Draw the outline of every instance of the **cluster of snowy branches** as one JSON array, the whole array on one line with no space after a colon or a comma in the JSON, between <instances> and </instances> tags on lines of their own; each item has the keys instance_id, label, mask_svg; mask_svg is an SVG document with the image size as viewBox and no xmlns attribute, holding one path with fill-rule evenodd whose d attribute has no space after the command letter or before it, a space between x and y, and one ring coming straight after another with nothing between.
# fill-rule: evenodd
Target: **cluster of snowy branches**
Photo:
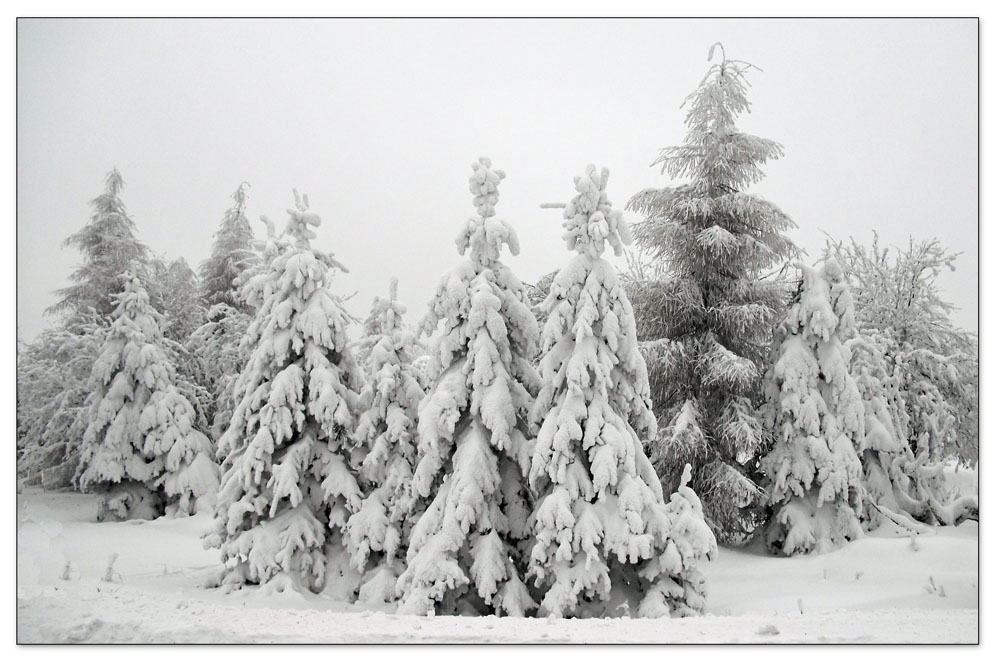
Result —
<instances>
[{"instance_id":1,"label":"cluster of snowy branches","mask_svg":"<svg viewBox=\"0 0 996 664\"><path fill-rule=\"evenodd\" d=\"M631 232L640 250L622 276L604 255L607 248L620 257L631 242L630 226L606 196L608 172L591 166L574 181L574 197L564 206L563 239L574 257L529 287L501 259L520 250L517 234L496 212L503 173L483 157L473 164L469 185L476 213L461 226L455 242L463 260L442 278L421 324L410 328L393 280L388 297L376 299L357 339L350 340L351 317L335 292L334 273L347 269L330 253L311 246L322 220L298 192L282 233L266 217L267 238L256 241L246 214L248 184L238 186L201 270L156 256L141 241L120 197L124 180L112 170L87 226L67 240L83 258L53 310L60 318L31 344L18 344L18 471L27 483L100 492L103 518L150 518L209 510L215 519L204 543L222 554L217 586L308 590L368 602L389 602L410 613L646 617L694 615L705 607L706 588L698 563L716 553L717 541L741 542L759 532L774 553L826 551L888 521L911 530L978 517L977 497L954 494L944 481L947 459L978 460L978 339L955 328L935 280L956 258L932 241L892 254L877 245L831 243L817 266L794 263L799 253L784 233L795 225L777 206L743 190L762 178L761 166L782 154L781 145L740 132L733 121L747 109L747 65L724 57L689 97L685 143L660 151L664 172L691 182L640 192L627 205L645 217Z\"/></svg>"}]
</instances>

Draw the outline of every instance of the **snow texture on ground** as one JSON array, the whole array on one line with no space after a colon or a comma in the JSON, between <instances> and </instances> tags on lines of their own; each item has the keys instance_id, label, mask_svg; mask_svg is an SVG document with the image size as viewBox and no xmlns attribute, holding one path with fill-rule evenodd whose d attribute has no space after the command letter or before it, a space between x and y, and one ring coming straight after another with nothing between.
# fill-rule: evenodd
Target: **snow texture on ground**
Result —
<instances>
[{"instance_id":1,"label":"snow texture on ground","mask_svg":"<svg viewBox=\"0 0 996 664\"><path fill-rule=\"evenodd\" d=\"M218 566L218 553L201 549L199 535L210 525L208 516L116 523L95 523L95 497L30 489L18 495L17 635L19 643L241 643L250 642L379 643L398 642L485 643L790 643L978 643L978 525L972 521L912 540L902 533L880 532L830 554L773 558L758 550L721 549L718 558L704 566L710 592L706 615L697 618L646 620L623 618L592 620L555 620L528 618L394 616L392 606L352 604L326 596L252 589L230 593L202 587L204 578ZM108 577L108 561L118 553Z\"/></svg>"}]
</instances>

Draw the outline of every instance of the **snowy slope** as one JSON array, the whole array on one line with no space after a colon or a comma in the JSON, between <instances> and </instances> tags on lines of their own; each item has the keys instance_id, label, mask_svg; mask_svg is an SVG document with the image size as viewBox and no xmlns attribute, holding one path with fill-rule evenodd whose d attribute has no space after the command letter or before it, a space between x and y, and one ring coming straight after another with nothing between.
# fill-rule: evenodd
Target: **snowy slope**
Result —
<instances>
[{"instance_id":1,"label":"snowy slope","mask_svg":"<svg viewBox=\"0 0 996 664\"><path fill-rule=\"evenodd\" d=\"M756 552L721 549L718 559L704 566L710 593L705 616L699 618L648 620L627 619L569 620L393 616L391 607L352 605L321 596L276 595L256 590L228 593L200 588L201 579L218 563L217 552L201 550L199 534L210 526L206 516L120 523L94 523L96 501L92 496L27 490L18 496L18 640L22 643L51 642L534 642L976 642L978 638L978 527L972 522L919 537L913 547L908 536L871 536L830 554L783 559ZM102 581L110 556L118 552L111 581ZM69 560L69 580L60 579Z\"/></svg>"}]
</instances>

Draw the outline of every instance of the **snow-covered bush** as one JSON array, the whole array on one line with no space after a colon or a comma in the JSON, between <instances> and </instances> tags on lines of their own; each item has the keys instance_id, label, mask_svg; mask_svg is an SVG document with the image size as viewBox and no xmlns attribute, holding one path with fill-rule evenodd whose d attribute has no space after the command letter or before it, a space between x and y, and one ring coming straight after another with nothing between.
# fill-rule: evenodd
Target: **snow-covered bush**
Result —
<instances>
[{"instance_id":1,"label":"snow-covered bush","mask_svg":"<svg viewBox=\"0 0 996 664\"><path fill-rule=\"evenodd\" d=\"M870 247L831 241L825 251L843 266L854 294L860 337L852 342L855 350L852 365L865 401L867 438L862 456L866 501L864 518L872 528L884 518L915 528L908 520L936 524L956 524L967 518L978 518L978 494L950 482L946 468L977 462L979 439L979 365L977 336L955 327L950 317L954 307L943 299L937 279L944 270L953 270L957 255L944 250L939 241L910 242L906 249L881 248L877 235Z\"/></svg>"},{"instance_id":2,"label":"snow-covered bush","mask_svg":"<svg viewBox=\"0 0 996 664\"><path fill-rule=\"evenodd\" d=\"M978 518L978 487L954 482L948 467L958 469L961 462L929 462L926 453L914 454L907 440L907 414L901 380L893 369L883 348L888 346L888 340L876 332L857 336L847 342L851 355L851 370L861 393L865 409L865 436L861 451L863 478L862 518L870 529L889 521L914 531L921 529L913 521L956 526L964 518Z\"/></svg>"},{"instance_id":3,"label":"snow-covered bush","mask_svg":"<svg viewBox=\"0 0 996 664\"><path fill-rule=\"evenodd\" d=\"M412 481L416 496L432 500L412 529L406 570L399 579L400 611L417 614L490 612L521 617L534 606L522 580L530 505L526 480L532 445L528 416L539 380L530 364L538 333L521 281L499 259L504 246L517 255L519 242L511 225L495 216L499 184L505 173L492 169L490 160L482 157L473 167L470 185L478 215L465 223L456 239L458 251L470 257L441 280L421 329L431 336L441 324L442 329L433 339L433 353L441 371L420 406L418 430L420 459Z\"/></svg>"},{"instance_id":4,"label":"snow-covered bush","mask_svg":"<svg viewBox=\"0 0 996 664\"><path fill-rule=\"evenodd\" d=\"M174 369L163 349L163 339L157 321L157 315L139 278L136 264L123 277L124 290L116 296L117 306L90 376L89 419L81 447L79 485L83 490L99 490L103 495L102 513L113 512L120 518L141 516L145 518L159 511L157 489L162 488L170 512L191 513L200 497L212 499L217 489L218 472L213 460L210 441L194 427L195 411L174 385ZM136 495L141 495L142 510L137 512Z\"/></svg>"},{"instance_id":5,"label":"snow-covered bush","mask_svg":"<svg viewBox=\"0 0 996 664\"><path fill-rule=\"evenodd\" d=\"M855 333L853 303L841 268L834 260L827 260L820 269L803 265L800 291L779 331L776 358L767 375L765 388L768 398L764 412L767 425L774 433L775 446L762 461L774 514L765 536L769 550L788 555L828 551L860 536L859 524L861 464L857 454L865 435L865 408L858 386L850 373L850 350L846 343Z\"/></svg>"},{"instance_id":6,"label":"snow-covered bush","mask_svg":"<svg viewBox=\"0 0 996 664\"><path fill-rule=\"evenodd\" d=\"M978 336L955 327L950 317L955 307L943 299L938 279L945 270L954 270L957 254L947 252L937 239L915 243L911 238L906 249L881 248L877 235L869 248L855 242L829 242L826 252L842 265L854 292L857 323L861 333L874 339L902 398L904 414L897 423L916 456L926 455L927 462L933 463L949 455L956 455L963 461L971 463L978 459L978 394L979 372Z\"/></svg>"},{"instance_id":7,"label":"snow-covered bush","mask_svg":"<svg viewBox=\"0 0 996 664\"><path fill-rule=\"evenodd\" d=\"M652 436L656 430L645 363L639 351L632 308L614 267L601 257L607 243L619 255L631 238L621 211L613 210L605 192L608 171L589 166L584 176L575 178L577 194L564 211L567 246L578 253L555 277L543 307L548 315L542 336L541 387L531 415L539 429L529 477L537 496L534 517L535 538L530 569L545 592L540 612L554 616L604 615L609 605L628 604L639 618L694 614L705 608L705 583L696 561L716 552L716 540L703 519L701 502L687 485L691 471L686 468L676 494L666 503L658 476L645 453L642 438Z\"/></svg>"},{"instance_id":8,"label":"snow-covered bush","mask_svg":"<svg viewBox=\"0 0 996 664\"><path fill-rule=\"evenodd\" d=\"M353 468L364 453L353 440L357 371L346 337L347 318L341 302L330 290L334 269L345 269L332 256L309 246L322 219L308 208L308 200L295 194L296 203L282 238L270 238L263 251L268 264L250 278L243 291L247 303L258 311L248 329L245 343L251 354L234 387L237 404L229 427L219 443L224 472L213 531L206 536L205 545L220 548L225 570L218 582L228 587L271 582L316 590L325 588L328 566L342 565L345 556L341 533L349 516L360 508L362 494Z\"/></svg>"},{"instance_id":9,"label":"snow-covered bush","mask_svg":"<svg viewBox=\"0 0 996 664\"><path fill-rule=\"evenodd\" d=\"M369 452L362 462L360 473L368 489L360 510L350 517L346 527L355 569L367 572L358 594L361 601L394 601L397 577L403 571L411 525L414 521L416 503L411 484L416 459L418 406L425 394L420 373L413 366L417 346L415 336L402 322L406 308L397 299L397 280L392 278L390 299L375 298L371 313L364 325L365 333L357 345L366 350L365 386L360 395L356 432L356 438Z\"/></svg>"},{"instance_id":10,"label":"snow-covered bush","mask_svg":"<svg viewBox=\"0 0 996 664\"><path fill-rule=\"evenodd\" d=\"M763 276L779 266L797 250L783 233L795 225L776 205L744 190L764 177L760 167L783 154L779 143L741 132L734 124L738 115L750 109L745 75L750 65L724 58L711 67L698 88L686 99L688 132L684 144L663 148L656 162L673 178L690 178L687 184L644 190L630 200L627 207L644 215L645 221L634 226L634 236L646 258L660 265L628 284L648 369L655 412L659 422L658 435L650 443L651 456L666 488L675 488L687 462L693 465L692 485L702 499L710 523L721 541L742 541L759 524L763 506L759 485L758 460L766 450L768 438L755 414L762 397L760 389L774 330L789 295L784 285Z\"/></svg>"}]
</instances>

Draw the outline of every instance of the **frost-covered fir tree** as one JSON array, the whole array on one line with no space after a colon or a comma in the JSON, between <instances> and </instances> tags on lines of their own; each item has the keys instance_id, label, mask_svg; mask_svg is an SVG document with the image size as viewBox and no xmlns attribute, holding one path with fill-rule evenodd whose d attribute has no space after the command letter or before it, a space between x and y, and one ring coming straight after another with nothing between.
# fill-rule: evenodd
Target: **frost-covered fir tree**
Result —
<instances>
[{"instance_id":1,"label":"frost-covered fir tree","mask_svg":"<svg viewBox=\"0 0 996 664\"><path fill-rule=\"evenodd\" d=\"M491 168L491 161L483 157L473 165L470 187L478 214L465 223L457 237L457 249L469 258L441 280L422 327L430 335L441 326L434 340L433 356L441 371L420 406L418 430L420 459L413 478L415 495L432 501L412 529L406 569L398 581L402 612L419 614L491 612L521 617L534 606L522 580L530 507L526 478L532 445L528 416L539 380L530 364L538 333L522 282L499 259L505 244L513 254L518 254L518 239L511 225L495 216L499 184L505 173Z\"/></svg>"},{"instance_id":2,"label":"frost-covered fir tree","mask_svg":"<svg viewBox=\"0 0 996 664\"><path fill-rule=\"evenodd\" d=\"M204 301L209 308L218 304L223 304L247 313L249 308L241 295L238 280L258 259L252 250L254 238L251 226L245 214L248 183L243 182L232 195L235 204L226 212L216 233L211 255L200 265L201 289Z\"/></svg>"},{"instance_id":3,"label":"frost-covered fir tree","mask_svg":"<svg viewBox=\"0 0 996 664\"><path fill-rule=\"evenodd\" d=\"M675 487L686 463L693 464L692 485L704 503L707 518L721 541L741 541L757 525L763 505L758 485L758 459L765 451L767 438L755 413L761 397L760 384L776 324L789 294L783 285L764 276L796 252L783 232L795 225L776 205L744 190L764 177L760 167L783 154L779 143L744 133L735 126L737 116L748 109L746 72L751 65L726 59L724 55L685 102L687 133L684 144L662 149L656 161L671 178L687 178L690 182L637 193L627 206L645 216L645 221L634 226L634 236L646 256L657 263L663 278L632 282L630 292L649 372L654 407L660 427L649 448L665 487Z\"/></svg>"},{"instance_id":4,"label":"frost-covered fir tree","mask_svg":"<svg viewBox=\"0 0 996 664\"><path fill-rule=\"evenodd\" d=\"M64 241L64 245L76 248L81 254L82 262L69 277L74 284L57 291L61 299L47 311L67 314L71 320L78 314L86 314L92 310L99 316L109 316L116 308L115 296L120 290L120 275L127 271L134 260L143 265L148 259L148 250L135 236L136 229L120 197L124 182L117 169L113 169L105 178L105 192L91 201L92 213L89 223Z\"/></svg>"},{"instance_id":5,"label":"frost-covered fir tree","mask_svg":"<svg viewBox=\"0 0 996 664\"><path fill-rule=\"evenodd\" d=\"M375 298L371 313L364 326L366 333L358 345L366 350L366 383L359 400L360 413L357 419L356 438L369 451L361 463L360 474L369 488L360 508L346 524L355 569L367 572L358 594L360 601L389 602L394 600L398 575L403 571L410 531L416 507L411 482L416 461L418 407L424 395L422 377L413 364L418 346L414 334L403 323L405 308L397 299L397 279L392 279L389 299Z\"/></svg>"},{"instance_id":6,"label":"frost-covered fir tree","mask_svg":"<svg viewBox=\"0 0 996 664\"><path fill-rule=\"evenodd\" d=\"M716 552L716 540L704 521L700 501L687 486L688 470L671 501L666 503L659 478L644 451L642 438L653 435L657 425L651 409L646 364L638 349L633 311L615 268L601 256L608 243L618 256L631 237L621 211L613 210L605 192L608 172L588 165L584 176L574 178L577 194L564 210L565 241L578 255L556 274L543 307L548 315L542 337L541 388L531 416L540 427L529 476L537 495L534 516L535 544L531 553L531 568L545 592L540 611L551 616L602 615L628 605L640 618L695 614L705 607L705 584L696 562Z\"/></svg>"},{"instance_id":7,"label":"frost-covered fir tree","mask_svg":"<svg viewBox=\"0 0 996 664\"><path fill-rule=\"evenodd\" d=\"M329 569L347 563L341 533L349 516L360 508L362 494L353 469L364 454L353 439L358 369L347 344L347 316L341 302L330 290L334 269L346 269L330 255L309 246L322 219L309 208L308 199L295 194L296 203L282 238L271 238L263 252L269 267L256 273L244 287L247 303L259 312L248 329L246 343L252 354L234 386L238 404L218 448L226 455L214 530L206 538L206 545L220 548L225 569L218 582L227 587L275 582L277 588L304 587L317 591L325 587Z\"/></svg>"},{"instance_id":8,"label":"frost-covered fir tree","mask_svg":"<svg viewBox=\"0 0 996 664\"><path fill-rule=\"evenodd\" d=\"M865 436L865 406L858 387L850 372L850 350L846 343L855 333L853 302L840 266L831 258L820 269L801 265L802 281L799 294L781 327L775 361L766 378L767 402L764 409L768 427L774 432L774 448L762 461L774 514L764 537L770 550L787 555L828 551L860 536L862 530L859 522L861 466L858 453Z\"/></svg>"},{"instance_id":9,"label":"frost-covered fir tree","mask_svg":"<svg viewBox=\"0 0 996 664\"><path fill-rule=\"evenodd\" d=\"M117 304L101 350L92 368L89 422L81 446L79 484L82 489L99 491L103 494L99 517L153 518L161 513L164 493L167 513L192 514L198 501L212 502L218 486L218 469L213 460L211 442L194 427L195 411L174 385L174 369L165 352L155 310L150 306L148 294L138 278L138 267L134 265L122 276L124 288L116 297Z\"/></svg>"}]
</instances>

